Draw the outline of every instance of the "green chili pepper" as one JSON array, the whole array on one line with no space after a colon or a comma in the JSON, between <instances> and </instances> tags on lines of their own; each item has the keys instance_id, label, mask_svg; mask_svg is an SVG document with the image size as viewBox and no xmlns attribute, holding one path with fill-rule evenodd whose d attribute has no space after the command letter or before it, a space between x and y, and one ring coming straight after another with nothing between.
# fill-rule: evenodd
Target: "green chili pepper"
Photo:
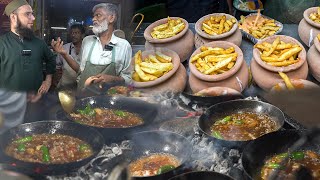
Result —
<instances>
[{"instance_id":1,"label":"green chili pepper","mask_svg":"<svg viewBox=\"0 0 320 180\"><path fill-rule=\"evenodd\" d=\"M284 158L288 157L288 153L280 153L282 154L279 154L276 156L280 158Z\"/></svg>"},{"instance_id":2,"label":"green chili pepper","mask_svg":"<svg viewBox=\"0 0 320 180\"><path fill-rule=\"evenodd\" d=\"M23 143L32 141L33 137L32 139L32 136L25 136L27 137L20 138L14 141L16 143Z\"/></svg>"},{"instance_id":3,"label":"green chili pepper","mask_svg":"<svg viewBox=\"0 0 320 180\"><path fill-rule=\"evenodd\" d=\"M41 148L42 154L42 161L46 163L48 163L50 160L49 149L47 147L43 145Z\"/></svg>"},{"instance_id":4,"label":"green chili pepper","mask_svg":"<svg viewBox=\"0 0 320 180\"><path fill-rule=\"evenodd\" d=\"M291 153L290 157L295 160L300 160L304 159L304 153L300 151L296 152Z\"/></svg>"},{"instance_id":5,"label":"green chili pepper","mask_svg":"<svg viewBox=\"0 0 320 180\"><path fill-rule=\"evenodd\" d=\"M244 124L243 123L243 121L241 120L235 120L234 123L238 125Z\"/></svg>"},{"instance_id":6,"label":"green chili pepper","mask_svg":"<svg viewBox=\"0 0 320 180\"><path fill-rule=\"evenodd\" d=\"M89 149L89 145L85 144L81 144L79 147L80 152L81 151L84 151Z\"/></svg>"},{"instance_id":7,"label":"green chili pepper","mask_svg":"<svg viewBox=\"0 0 320 180\"><path fill-rule=\"evenodd\" d=\"M268 168L275 169L281 168L281 165L277 163L268 163L267 166Z\"/></svg>"},{"instance_id":8,"label":"green chili pepper","mask_svg":"<svg viewBox=\"0 0 320 180\"><path fill-rule=\"evenodd\" d=\"M223 139L223 137L219 131L213 131L212 134L212 136L218 139Z\"/></svg>"},{"instance_id":9,"label":"green chili pepper","mask_svg":"<svg viewBox=\"0 0 320 180\"><path fill-rule=\"evenodd\" d=\"M174 169L176 168L172 165L165 165L161 167L160 167L157 172L158 175L161 174L165 173Z\"/></svg>"},{"instance_id":10,"label":"green chili pepper","mask_svg":"<svg viewBox=\"0 0 320 180\"><path fill-rule=\"evenodd\" d=\"M19 144L17 148L19 152L24 152L26 147L25 148L25 144Z\"/></svg>"},{"instance_id":11,"label":"green chili pepper","mask_svg":"<svg viewBox=\"0 0 320 180\"><path fill-rule=\"evenodd\" d=\"M88 103L86 107L83 109L78 110L79 113L83 115L94 116L95 114L95 112L93 108L90 107L92 106Z\"/></svg>"},{"instance_id":12,"label":"green chili pepper","mask_svg":"<svg viewBox=\"0 0 320 180\"><path fill-rule=\"evenodd\" d=\"M230 122L228 121L232 120L232 117L231 116L227 116L223 118L220 122L225 123Z\"/></svg>"},{"instance_id":13,"label":"green chili pepper","mask_svg":"<svg viewBox=\"0 0 320 180\"><path fill-rule=\"evenodd\" d=\"M107 93L107 94L112 95L117 93L116 89L109 89Z\"/></svg>"},{"instance_id":14,"label":"green chili pepper","mask_svg":"<svg viewBox=\"0 0 320 180\"><path fill-rule=\"evenodd\" d=\"M119 110L115 110L114 113L115 114L116 114L117 116L124 117L128 115L123 111Z\"/></svg>"}]
</instances>

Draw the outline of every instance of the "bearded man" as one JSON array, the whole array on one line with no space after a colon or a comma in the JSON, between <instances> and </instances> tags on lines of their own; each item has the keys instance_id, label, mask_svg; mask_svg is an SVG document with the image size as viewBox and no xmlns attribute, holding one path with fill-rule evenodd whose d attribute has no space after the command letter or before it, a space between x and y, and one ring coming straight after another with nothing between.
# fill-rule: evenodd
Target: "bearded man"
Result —
<instances>
[{"instance_id":1,"label":"bearded man","mask_svg":"<svg viewBox=\"0 0 320 180\"><path fill-rule=\"evenodd\" d=\"M55 51L63 56L71 68L80 74L78 85L78 90L92 83L105 83L117 81L125 81L127 84L131 82L131 74L130 65L132 53L132 49L127 40L116 37L113 33L118 15L118 10L115 4L108 3L101 3L93 7L93 28L92 30L95 35L88 36L83 39L80 55L80 65L74 61L72 59L67 53L65 49L62 47L63 43L59 37L57 41L52 40L52 46Z\"/></svg>"},{"instance_id":2,"label":"bearded man","mask_svg":"<svg viewBox=\"0 0 320 180\"><path fill-rule=\"evenodd\" d=\"M52 75L55 71L55 60L56 56L50 50L44 41L34 36L32 28L35 18L31 7L26 0L12 0L6 7L4 13L9 17L11 31L0 37L0 88L10 91L21 91L28 92L29 101L33 102L38 101L41 97L44 94L48 91L51 85ZM43 74L45 69L46 77L44 80Z\"/></svg>"}]
</instances>

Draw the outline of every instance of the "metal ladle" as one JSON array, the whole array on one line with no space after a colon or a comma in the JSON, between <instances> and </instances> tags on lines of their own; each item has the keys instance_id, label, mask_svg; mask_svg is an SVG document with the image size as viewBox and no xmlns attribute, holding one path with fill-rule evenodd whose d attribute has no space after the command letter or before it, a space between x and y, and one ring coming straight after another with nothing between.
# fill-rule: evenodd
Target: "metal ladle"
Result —
<instances>
[{"instance_id":1,"label":"metal ladle","mask_svg":"<svg viewBox=\"0 0 320 180\"><path fill-rule=\"evenodd\" d=\"M71 113L75 106L76 100L75 96L72 92L66 91L59 91L58 94L59 100L63 109L68 113Z\"/></svg>"}]
</instances>

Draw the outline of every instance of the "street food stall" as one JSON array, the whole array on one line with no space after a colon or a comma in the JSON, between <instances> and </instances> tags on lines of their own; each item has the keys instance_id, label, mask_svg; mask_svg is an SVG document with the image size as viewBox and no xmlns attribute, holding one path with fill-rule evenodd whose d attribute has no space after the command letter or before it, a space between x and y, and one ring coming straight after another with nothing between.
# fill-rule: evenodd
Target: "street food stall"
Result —
<instances>
[{"instance_id":1,"label":"street food stall","mask_svg":"<svg viewBox=\"0 0 320 180\"><path fill-rule=\"evenodd\" d=\"M26 178L55 180L62 179L212 179L320 179L320 123L318 119L318 101L320 94L319 80L320 36L320 3L315 3L303 11L299 24L283 22L264 14L270 8L265 1L238 1L233 1L233 16L227 12L213 12L200 18L195 22L189 22L181 17L158 17L150 22L143 22L145 9L137 11L142 17L141 22L122 23L126 20L119 21L118 28L124 30L125 37L131 44L133 52L131 61L132 71L131 75L132 83L110 83L89 86L82 91L72 91L61 89L50 92L41 110L37 109L32 112L41 117L40 121L29 121L8 130L0 136L0 172L9 177L14 171L16 176L29 176ZM110 1L122 6L124 1ZM4 119L0 113L0 127Z\"/></svg>"}]
</instances>

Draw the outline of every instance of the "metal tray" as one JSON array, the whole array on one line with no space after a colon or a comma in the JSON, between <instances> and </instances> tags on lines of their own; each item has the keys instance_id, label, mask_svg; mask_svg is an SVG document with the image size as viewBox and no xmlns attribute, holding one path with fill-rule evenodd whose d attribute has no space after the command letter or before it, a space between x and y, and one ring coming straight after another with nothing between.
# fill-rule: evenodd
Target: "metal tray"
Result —
<instances>
[{"instance_id":1,"label":"metal tray","mask_svg":"<svg viewBox=\"0 0 320 180\"><path fill-rule=\"evenodd\" d=\"M261 39L258 39L253 36L250 34L246 32L240 28L239 28L241 31L243 36L245 37L255 44L260 40L262 40L265 38ZM280 22L276 20L275 19L275 24L278 26L280 26L280 29L277 31L276 32L274 35L279 34L283 29L283 24ZM246 18L250 16L256 16L257 14L258 13L254 13L250 14L244 17ZM261 14L261 17L263 17L267 19L272 19L272 18L265 16ZM238 23L240 23L239 21ZM267 37L269 37L268 35Z\"/></svg>"}]
</instances>

